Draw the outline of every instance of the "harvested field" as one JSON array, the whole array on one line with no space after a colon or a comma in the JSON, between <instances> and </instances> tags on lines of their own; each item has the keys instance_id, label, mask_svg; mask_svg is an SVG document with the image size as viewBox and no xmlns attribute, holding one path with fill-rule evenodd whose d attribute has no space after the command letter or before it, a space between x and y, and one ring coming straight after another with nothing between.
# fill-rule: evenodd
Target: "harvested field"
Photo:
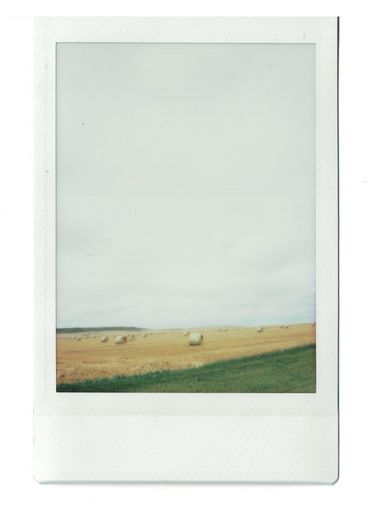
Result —
<instances>
[{"instance_id":1,"label":"harvested field","mask_svg":"<svg viewBox=\"0 0 368 509\"><path fill-rule=\"evenodd\" d=\"M57 359L57 384L110 377L139 375L150 372L180 370L190 368L199 368L209 363L252 356L309 345L315 345L316 329L309 324L300 324L282 328L278 326L269 326L262 332L257 332L258 327L251 328L227 327L226 333L215 328L203 328L193 329L204 333L203 345L189 346L183 330L149 331L135 334L135 341L124 344L115 345L114 338L127 331L97 331L93 333L57 333L56 351ZM110 340L106 343L101 343L101 337L108 335ZM77 341L76 337L81 337L81 341Z\"/></svg>"},{"instance_id":2,"label":"harvested field","mask_svg":"<svg viewBox=\"0 0 368 509\"><path fill-rule=\"evenodd\" d=\"M316 380L315 345L307 346L236 359L215 362L207 364L199 368L191 368L182 370L153 372L132 376L119 376L111 378L101 378L77 382L57 384L57 392L164 392L187 393L310 393L316 392Z\"/></svg>"}]
</instances>

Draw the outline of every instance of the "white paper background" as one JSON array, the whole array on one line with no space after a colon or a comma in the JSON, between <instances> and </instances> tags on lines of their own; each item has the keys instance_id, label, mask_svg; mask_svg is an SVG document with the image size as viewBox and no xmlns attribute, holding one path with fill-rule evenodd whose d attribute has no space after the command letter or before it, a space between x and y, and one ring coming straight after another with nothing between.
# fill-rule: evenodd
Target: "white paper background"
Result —
<instances>
[{"instance_id":1,"label":"white paper background","mask_svg":"<svg viewBox=\"0 0 368 509\"><path fill-rule=\"evenodd\" d=\"M303 5L288 1L260 2L252 8L239 2L228 2L221 9L217 3L186 2L180 11L173 3L157 2L113 11L109 2L90 2L88 11L82 9L76 1L50 6L43 2L14 3L2 12L11 15L60 14L60 10L82 14L153 14L284 15L297 14L342 15L340 136L341 186L341 383L340 397L342 409L341 444L341 474L339 482L333 486L275 486L213 485L209 486L117 485L41 486L32 479L32 353L31 333L32 327L32 99L32 56L31 19L1 19L1 50L3 66L9 79L1 81L2 120L1 125L3 139L8 139L1 152L1 227L5 237L11 241L12 249L3 248L1 307L3 311L3 337L13 337L15 323L19 339L23 337L20 350L20 341L7 341L6 348L8 358L17 360L17 377L14 379L14 361L2 365L1 376L3 393L2 450L7 463L3 475L2 500L10 500L13 506L35 504L42 509L47 507L64 508L68 503L80 507L120 507L123 503L138 507L184 507L208 504L214 507L222 507L231 500L232 506L242 506L246 503L258 507L311 507L358 505L366 500L366 459L368 451L366 436L367 424L365 365L368 352L368 343L364 341L366 300L364 296L368 280L367 264L368 242L364 234L368 214L366 133L368 74L365 64L366 34L364 10L361 2L325 2L323 6L314 0Z\"/></svg>"}]
</instances>

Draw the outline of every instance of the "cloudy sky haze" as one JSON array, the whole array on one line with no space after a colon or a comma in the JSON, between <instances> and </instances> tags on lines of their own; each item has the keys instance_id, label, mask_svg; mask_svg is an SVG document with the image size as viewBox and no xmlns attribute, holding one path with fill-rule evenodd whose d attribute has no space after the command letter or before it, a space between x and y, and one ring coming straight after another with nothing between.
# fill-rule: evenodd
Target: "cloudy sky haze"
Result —
<instances>
[{"instance_id":1,"label":"cloudy sky haze","mask_svg":"<svg viewBox=\"0 0 368 509\"><path fill-rule=\"evenodd\" d=\"M57 327L92 326L184 327L315 321L315 51L313 45L231 44L83 44L61 43L57 51Z\"/></svg>"}]
</instances>

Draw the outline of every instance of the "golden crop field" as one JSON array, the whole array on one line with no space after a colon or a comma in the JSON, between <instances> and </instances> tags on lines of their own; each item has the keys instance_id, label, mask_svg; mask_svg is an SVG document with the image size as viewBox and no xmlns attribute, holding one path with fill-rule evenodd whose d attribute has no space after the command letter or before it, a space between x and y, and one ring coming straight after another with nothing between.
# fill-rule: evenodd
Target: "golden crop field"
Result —
<instances>
[{"instance_id":1,"label":"golden crop field","mask_svg":"<svg viewBox=\"0 0 368 509\"><path fill-rule=\"evenodd\" d=\"M62 383L122 375L133 375L156 371L200 367L208 363L294 348L316 343L316 330L312 323L299 325L289 325L287 329L276 326L268 326L261 332L257 332L257 328L228 327L225 332L215 328L198 328L194 330L203 333L204 340L202 345L190 346L183 330L142 331L134 334L134 340L123 344L115 344L115 338L127 331L103 331L83 333L57 333L56 349L57 367L57 383ZM109 336L106 343L101 342L102 336Z\"/></svg>"}]
</instances>

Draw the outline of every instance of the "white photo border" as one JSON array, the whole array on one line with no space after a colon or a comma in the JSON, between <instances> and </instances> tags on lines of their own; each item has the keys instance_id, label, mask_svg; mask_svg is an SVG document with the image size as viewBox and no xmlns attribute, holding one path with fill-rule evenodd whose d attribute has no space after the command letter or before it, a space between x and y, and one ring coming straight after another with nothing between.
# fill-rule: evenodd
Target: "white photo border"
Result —
<instances>
[{"instance_id":1,"label":"white photo border","mask_svg":"<svg viewBox=\"0 0 368 509\"><path fill-rule=\"evenodd\" d=\"M35 437L35 478L42 482L81 481L163 481L334 482L338 476L338 196L337 79L338 18L119 18L38 18L35 22L35 114L36 303L34 423ZM317 321L317 392L312 394L260 394L86 393L57 393L55 341L56 327L56 185L56 110L56 46L58 42L246 43L314 44L316 49L316 299Z\"/></svg>"}]
</instances>

